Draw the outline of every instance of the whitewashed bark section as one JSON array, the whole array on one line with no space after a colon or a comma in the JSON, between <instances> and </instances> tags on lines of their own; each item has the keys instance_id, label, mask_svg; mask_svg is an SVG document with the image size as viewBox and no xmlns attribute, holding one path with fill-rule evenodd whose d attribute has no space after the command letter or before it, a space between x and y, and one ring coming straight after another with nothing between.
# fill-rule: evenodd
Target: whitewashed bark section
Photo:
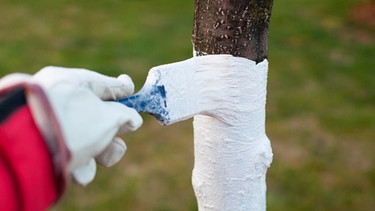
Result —
<instances>
[{"instance_id":1,"label":"whitewashed bark section","mask_svg":"<svg viewBox=\"0 0 375 211\"><path fill-rule=\"evenodd\" d=\"M272 160L272 150L268 139L265 133L265 111L268 61L266 60L256 65L254 61L242 58L225 55L217 56L210 58L211 62L205 68L210 77L204 77L208 80L196 80L202 84L197 84L203 94L211 93L216 94L211 90L221 90L214 96L205 96L208 102L202 102L213 107L220 108L194 117L194 139L195 161L192 180L200 211L207 210L243 210L250 211L266 209L266 172ZM218 103L221 106L213 106ZM203 56L208 58L212 56Z\"/></svg>"}]
</instances>

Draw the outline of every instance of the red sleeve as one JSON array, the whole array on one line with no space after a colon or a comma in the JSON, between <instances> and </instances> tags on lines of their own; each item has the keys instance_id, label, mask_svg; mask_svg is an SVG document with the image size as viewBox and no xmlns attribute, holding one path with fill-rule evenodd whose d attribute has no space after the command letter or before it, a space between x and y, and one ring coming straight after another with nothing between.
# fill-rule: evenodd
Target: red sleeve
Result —
<instances>
[{"instance_id":1,"label":"red sleeve","mask_svg":"<svg viewBox=\"0 0 375 211\"><path fill-rule=\"evenodd\" d=\"M54 170L53 165L49 151L33 120L29 107L25 104L10 115L7 119L0 124L0 210L25 210L29 211L36 210L45 210L56 201L59 196L57 180L54 174Z\"/></svg>"}]
</instances>

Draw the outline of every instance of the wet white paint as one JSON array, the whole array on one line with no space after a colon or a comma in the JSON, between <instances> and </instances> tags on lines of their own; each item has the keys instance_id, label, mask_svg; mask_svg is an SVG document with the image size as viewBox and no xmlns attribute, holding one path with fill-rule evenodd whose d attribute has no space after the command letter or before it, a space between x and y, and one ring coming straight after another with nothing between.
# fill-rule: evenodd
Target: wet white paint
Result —
<instances>
[{"instance_id":1,"label":"wet white paint","mask_svg":"<svg viewBox=\"0 0 375 211\"><path fill-rule=\"evenodd\" d=\"M242 82L246 89L258 89L258 83L251 83L250 79L255 81L260 80L266 81L267 71L267 61L257 65L253 62L244 58L234 57L230 55L207 55L209 56L195 57L179 62L158 66L151 69L148 76L144 87L149 90L154 89L149 87L162 85L165 87L168 118L170 118L169 124L187 119L198 114L203 114L216 117L228 124L233 124L238 117L234 118L235 111L241 108L242 97L243 93L239 83ZM264 78L258 78L262 75L250 70L252 66L265 69L262 73ZM244 93L252 94L247 91Z\"/></svg>"},{"instance_id":2,"label":"wet white paint","mask_svg":"<svg viewBox=\"0 0 375 211\"><path fill-rule=\"evenodd\" d=\"M153 68L150 72L147 80L151 83L165 86L169 124L189 118L194 116L194 140L195 162L192 181L198 202L199 210L266 210L266 172L272 160L272 152L270 144L265 132L265 111L268 61L266 60L258 64L248 59L226 55L208 55L189 59L181 62L164 65Z\"/></svg>"},{"instance_id":3,"label":"wet white paint","mask_svg":"<svg viewBox=\"0 0 375 211\"><path fill-rule=\"evenodd\" d=\"M208 62L197 80L200 91L200 106L205 107L203 114L194 117L194 139L195 161L192 180L198 202L199 210L266 210L266 172L272 160L272 152L270 143L265 133L265 110L268 61L257 64L251 60L225 55L209 56L200 57Z\"/></svg>"}]
</instances>

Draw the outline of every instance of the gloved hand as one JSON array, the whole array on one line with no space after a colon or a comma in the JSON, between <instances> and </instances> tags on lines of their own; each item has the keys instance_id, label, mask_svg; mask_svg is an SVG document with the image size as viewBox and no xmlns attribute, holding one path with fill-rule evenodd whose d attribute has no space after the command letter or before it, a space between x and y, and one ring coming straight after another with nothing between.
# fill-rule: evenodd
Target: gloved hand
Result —
<instances>
[{"instance_id":1,"label":"gloved hand","mask_svg":"<svg viewBox=\"0 0 375 211\"><path fill-rule=\"evenodd\" d=\"M134 86L130 78L126 75L122 75L117 78L108 77L95 72L83 69L73 69L58 67L46 67L33 76L21 74L12 74L7 76L0 80L0 89L5 87L7 88L21 85L26 87L26 95L27 101L31 108L34 119L45 139L51 151L56 151L56 148L63 148L53 139L62 139L66 146L70 155L65 170L72 174L78 183L85 185L92 181L96 172L96 161L105 166L111 166L120 160L126 150L126 146L122 139L117 136L129 131L133 131L142 125L142 119L136 111L112 100L130 96L134 90ZM62 159L57 156L55 160Z\"/></svg>"}]
</instances>

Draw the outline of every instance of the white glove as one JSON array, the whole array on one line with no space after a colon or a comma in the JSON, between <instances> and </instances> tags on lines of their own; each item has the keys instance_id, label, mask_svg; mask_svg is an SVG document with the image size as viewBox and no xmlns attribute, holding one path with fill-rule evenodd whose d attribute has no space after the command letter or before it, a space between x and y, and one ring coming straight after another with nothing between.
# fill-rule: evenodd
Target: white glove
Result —
<instances>
[{"instance_id":1,"label":"white glove","mask_svg":"<svg viewBox=\"0 0 375 211\"><path fill-rule=\"evenodd\" d=\"M73 69L58 67L46 67L31 77L23 75L10 75L0 81L0 88L12 84L21 82L41 86L46 94L46 98L51 106L57 120L57 124L62 134L63 139L70 153L71 157L67 167L68 172L71 172L78 183L85 185L92 181L96 172L96 161L105 166L111 166L120 160L126 150L126 146L122 139L116 136L129 131L133 131L142 125L142 119L136 111L112 100L130 96L134 90L134 86L130 78L126 75L122 75L118 78L112 78L84 69ZM29 89L26 90L27 101L30 105L35 120L42 134L48 139L52 136L60 136L55 134L51 135L51 130L56 131L50 117L46 117L45 107L42 97Z\"/></svg>"}]
</instances>

